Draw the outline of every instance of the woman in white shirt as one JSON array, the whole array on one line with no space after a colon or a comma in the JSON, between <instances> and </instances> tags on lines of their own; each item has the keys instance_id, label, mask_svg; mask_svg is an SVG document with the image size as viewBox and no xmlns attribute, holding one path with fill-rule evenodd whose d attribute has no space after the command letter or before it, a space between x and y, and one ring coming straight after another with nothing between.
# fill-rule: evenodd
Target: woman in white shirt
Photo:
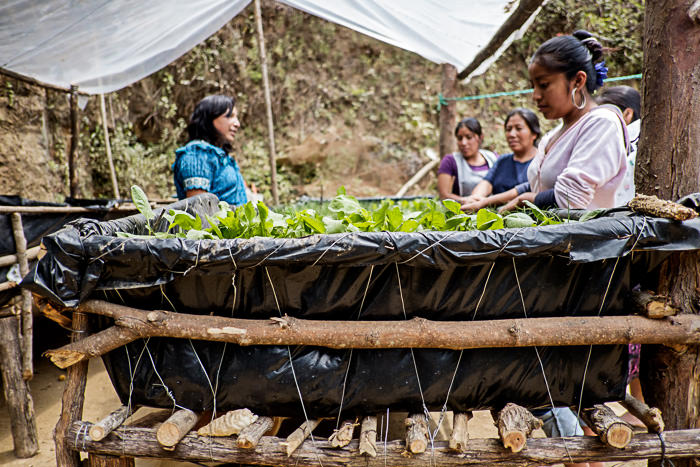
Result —
<instances>
[{"instance_id":1,"label":"woman in white shirt","mask_svg":"<svg viewBox=\"0 0 700 467\"><path fill-rule=\"evenodd\" d=\"M561 119L561 124L542 139L538 154L529 166L528 173L529 189L504 206L502 210L510 210L528 200L541 207L555 207L581 209L612 208L616 205L616 194L623 181L627 167L626 155L629 141L624 120L616 107L608 105L598 106L592 96L596 89L602 85L607 72L604 61L600 61L603 50L602 45L586 31L577 31L572 35L558 36L547 41L535 52L528 69L534 87L533 98L540 112L549 120Z\"/></svg>"}]
</instances>

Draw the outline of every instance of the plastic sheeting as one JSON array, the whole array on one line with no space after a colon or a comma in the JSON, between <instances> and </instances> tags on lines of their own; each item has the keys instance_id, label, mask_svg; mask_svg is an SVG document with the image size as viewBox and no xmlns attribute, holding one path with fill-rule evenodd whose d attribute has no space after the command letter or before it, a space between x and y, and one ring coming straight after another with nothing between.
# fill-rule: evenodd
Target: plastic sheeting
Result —
<instances>
[{"instance_id":1,"label":"plastic sheeting","mask_svg":"<svg viewBox=\"0 0 700 467\"><path fill-rule=\"evenodd\" d=\"M396 320L419 317L435 320L474 320L528 317L618 315L627 313L626 297L668 251L700 249L700 219L679 223L621 212L585 222L543 227L479 232L363 233L312 236L293 240L263 238L211 241L116 238L114 232L145 233L145 221L140 215L108 222L80 221L44 239L48 251L22 285L71 307L88 298L99 298L145 310L167 309L179 312L262 319L286 314L307 319L364 320ZM583 405L624 398L627 372L628 346L595 346L588 361L589 347L539 348L542 368L533 348L466 350L462 352L443 350L335 350L315 347L241 346L153 337L113 350L103 360L122 402L162 407L184 406L193 410L223 410L247 407L260 414L302 416L301 393L308 417L336 416L342 401L344 415L359 415L386 410L422 411L422 406L438 411L444 404L451 410L497 409L512 401L531 408L550 405L549 393L556 405L576 405L583 393ZM172 205L198 214L212 214L216 209L216 197L204 195Z\"/></svg>"},{"instance_id":2,"label":"plastic sheeting","mask_svg":"<svg viewBox=\"0 0 700 467\"><path fill-rule=\"evenodd\" d=\"M246 7L251 0L156 0L145 2L134 0L12 0L0 3L0 67L43 82L68 88L73 83L82 91L91 94L112 92L141 79L169 64L218 30ZM436 63L450 63L462 70L490 39L508 16L505 10L509 0L481 0L477 6L469 2L442 2L435 0L407 0L400 2L389 0L335 0L331 3L318 0L280 0L285 4L368 35L379 40L416 53Z\"/></svg>"}]
</instances>

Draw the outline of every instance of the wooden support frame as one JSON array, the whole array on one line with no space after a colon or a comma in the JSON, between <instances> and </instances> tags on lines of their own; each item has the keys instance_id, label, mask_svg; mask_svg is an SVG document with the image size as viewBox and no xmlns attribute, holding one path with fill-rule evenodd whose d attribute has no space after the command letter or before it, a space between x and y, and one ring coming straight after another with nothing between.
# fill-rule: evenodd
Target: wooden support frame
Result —
<instances>
[{"instance_id":1,"label":"wooden support frame","mask_svg":"<svg viewBox=\"0 0 700 467\"><path fill-rule=\"evenodd\" d=\"M20 342L21 348L22 372L25 381L32 379L33 373L33 353L32 349L33 335L32 296L30 290L22 289L21 292L22 299L21 312L21 338ZM11 216L12 227L20 273L22 277L26 276L29 272L29 264L27 256L27 242L24 233L21 214L14 212Z\"/></svg>"},{"instance_id":2,"label":"wooden support frame","mask_svg":"<svg viewBox=\"0 0 700 467\"><path fill-rule=\"evenodd\" d=\"M557 463L570 457L575 462L600 461L624 461L644 458L649 459L660 459L663 451L667 458L692 458L700 449L700 429L674 431L665 433L665 448L661 447L659 437L654 434L641 434L636 436L624 450L603 445L596 437L543 438L529 439L527 448L519 453L513 453L503 448L499 439L471 439L466 450L459 453L450 450L446 441L434 441L434 447L421 454L405 455L405 442L397 440L386 442L386 457L383 445L376 457L358 455L359 441L355 439L343 448L333 449L327 440L316 438L313 443L309 440L300 445L290 458L280 446L284 439L267 436L262 437L255 450L238 448L235 438L218 438L214 440L202 438L193 433L187 434L172 451L164 451L157 442L154 428L121 427L100 442L95 442L86 435L92 424L85 422L74 422L66 433L66 445L71 449L112 456L155 457L200 462L230 462L261 465L277 465L318 466L320 459L324 466L362 467L391 465L420 466L428 465L451 466L475 464L498 466L525 466Z\"/></svg>"},{"instance_id":3,"label":"wooden support frame","mask_svg":"<svg viewBox=\"0 0 700 467\"><path fill-rule=\"evenodd\" d=\"M147 311L91 299L80 306L78 310L113 318L116 325L83 339L46 353L57 366L64 368L100 355L140 338L162 336L234 343L240 345L313 345L331 348L432 348L453 349L620 344L636 343L649 344L700 344L700 316L687 314L661 320L654 320L637 316L532 318L463 322L439 322L416 318L404 321L335 321L305 320L289 317L283 318L284 326L279 326L279 321L238 319L204 315L193 315L163 311Z\"/></svg>"}]
</instances>

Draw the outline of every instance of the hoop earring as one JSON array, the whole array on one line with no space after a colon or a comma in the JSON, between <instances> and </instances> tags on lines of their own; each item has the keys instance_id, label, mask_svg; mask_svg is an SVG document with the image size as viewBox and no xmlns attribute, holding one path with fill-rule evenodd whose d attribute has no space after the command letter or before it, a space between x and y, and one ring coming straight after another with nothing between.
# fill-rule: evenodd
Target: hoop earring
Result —
<instances>
[{"instance_id":1,"label":"hoop earring","mask_svg":"<svg viewBox=\"0 0 700 467\"><path fill-rule=\"evenodd\" d=\"M576 88L574 88L573 87L571 96L573 105L576 109L581 110L586 107L586 98L585 94L581 90L582 100L581 105L577 105L575 101L575 94Z\"/></svg>"}]
</instances>

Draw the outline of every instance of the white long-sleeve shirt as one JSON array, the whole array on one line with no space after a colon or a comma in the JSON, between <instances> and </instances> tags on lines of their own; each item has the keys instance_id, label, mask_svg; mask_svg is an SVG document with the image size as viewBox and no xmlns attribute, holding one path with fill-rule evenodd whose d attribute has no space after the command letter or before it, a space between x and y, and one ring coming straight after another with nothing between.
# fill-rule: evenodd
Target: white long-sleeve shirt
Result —
<instances>
[{"instance_id":1,"label":"white long-sleeve shirt","mask_svg":"<svg viewBox=\"0 0 700 467\"><path fill-rule=\"evenodd\" d=\"M585 114L559 137L545 153L547 145L562 126L560 126L548 133L539 144L539 150L528 169L528 179L532 192L539 193L553 188L557 205L562 208L583 209L612 208L616 205L615 195L622 184L627 168L626 156L629 139L622 116L614 106L600 105Z\"/></svg>"}]
</instances>

